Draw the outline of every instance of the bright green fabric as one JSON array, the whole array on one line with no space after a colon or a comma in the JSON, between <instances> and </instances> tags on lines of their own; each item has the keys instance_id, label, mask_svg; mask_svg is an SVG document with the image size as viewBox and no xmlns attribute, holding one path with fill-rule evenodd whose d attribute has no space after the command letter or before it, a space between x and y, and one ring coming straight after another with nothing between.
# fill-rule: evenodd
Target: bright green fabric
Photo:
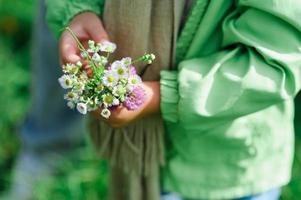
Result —
<instances>
[{"instance_id":1,"label":"bright green fabric","mask_svg":"<svg viewBox=\"0 0 301 200\"><path fill-rule=\"evenodd\" d=\"M178 192L187 198L202 199L220 199L244 196L261 192L284 185L290 180L294 141L293 130L293 98L300 88L301 62L301 2L297 0L240 0L236 1L222 0L211 0L208 5L196 0L196 4L187 22L178 39L176 57L179 64L176 71L161 71L161 111L166 124L168 144L167 166L163 170L162 182L164 190ZM62 27L77 13L88 10L100 13L100 0L76 1L48 0L48 19L52 28L57 31Z\"/></svg>"},{"instance_id":2,"label":"bright green fabric","mask_svg":"<svg viewBox=\"0 0 301 200\"><path fill-rule=\"evenodd\" d=\"M95 13L99 15L101 15L101 14L103 10L104 0L50 0L46 0L47 9L46 18L48 22L50 28L54 33L57 37L59 37L64 27L66 27L72 18L76 15L82 12L86 11L90 11Z\"/></svg>"},{"instance_id":3,"label":"bright green fabric","mask_svg":"<svg viewBox=\"0 0 301 200\"><path fill-rule=\"evenodd\" d=\"M220 199L250 195L285 185L290 179L291 167L293 156L293 98L300 88L301 62L301 2L297 0L242 0L238 1L220 0L211 0L189 47L185 48L181 42L191 31L188 24L178 40L177 55L184 55L183 61L179 60L178 71L161 71L161 110L166 123L169 142L169 153L166 167L163 171L163 181L164 189L168 191L177 191L185 197L209 199L209 198Z\"/></svg>"}]
</instances>

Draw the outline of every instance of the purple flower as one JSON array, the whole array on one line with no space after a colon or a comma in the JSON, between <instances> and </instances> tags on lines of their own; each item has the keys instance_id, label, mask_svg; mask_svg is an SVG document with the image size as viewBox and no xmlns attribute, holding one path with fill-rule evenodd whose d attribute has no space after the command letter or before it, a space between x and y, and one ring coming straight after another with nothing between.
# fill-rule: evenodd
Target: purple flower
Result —
<instances>
[{"instance_id":1,"label":"purple flower","mask_svg":"<svg viewBox=\"0 0 301 200\"><path fill-rule=\"evenodd\" d=\"M141 86L138 86L134 87L130 94L126 98L123 104L128 110L135 110L139 108L144 102L146 97L145 91Z\"/></svg>"}]
</instances>

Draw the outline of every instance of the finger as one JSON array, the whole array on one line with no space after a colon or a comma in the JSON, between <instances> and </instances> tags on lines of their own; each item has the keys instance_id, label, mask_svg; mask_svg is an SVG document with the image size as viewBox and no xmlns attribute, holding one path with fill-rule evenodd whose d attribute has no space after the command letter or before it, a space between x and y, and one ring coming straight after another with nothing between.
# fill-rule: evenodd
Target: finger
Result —
<instances>
[{"instance_id":1,"label":"finger","mask_svg":"<svg viewBox=\"0 0 301 200\"><path fill-rule=\"evenodd\" d=\"M82 65L82 69L85 69L88 64L88 61L81 57L80 63L81 61Z\"/></svg>"},{"instance_id":2,"label":"finger","mask_svg":"<svg viewBox=\"0 0 301 200\"><path fill-rule=\"evenodd\" d=\"M87 31L92 39L97 42L101 42L104 41L109 40L109 39L108 35L103 26L101 21L98 18L97 21L97 25L96 25L93 23L87 24L87 27L85 28L89 29Z\"/></svg>"},{"instance_id":3,"label":"finger","mask_svg":"<svg viewBox=\"0 0 301 200\"><path fill-rule=\"evenodd\" d=\"M65 31L62 35L61 37L60 44L60 58L62 63L74 63L80 60L79 51L76 42L72 37L71 34Z\"/></svg>"},{"instance_id":4,"label":"finger","mask_svg":"<svg viewBox=\"0 0 301 200\"><path fill-rule=\"evenodd\" d=\"M88 77L92 78L93 76L93 70L92 69L89 69L85 70L88 76Z\"/></svg>"}]
</instances>

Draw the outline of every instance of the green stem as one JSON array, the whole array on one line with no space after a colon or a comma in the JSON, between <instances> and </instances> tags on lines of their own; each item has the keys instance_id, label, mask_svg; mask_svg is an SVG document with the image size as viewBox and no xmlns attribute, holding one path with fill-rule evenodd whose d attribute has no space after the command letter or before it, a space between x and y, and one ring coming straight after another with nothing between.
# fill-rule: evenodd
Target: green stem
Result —
<instances>
[{"instance_id":1,"label":"green stem","mask_svg":"<svg viewBox=\"0 0 301 200\"><path fill-rule=\"evenodd\" d=\"M78 39L77 37L72 30L68 27L66 27L66 29L71 35L76 42L79 48L84 50L85 52L86 50L82 44Z\"/></svg>"},{"instance_id":2,"label":"green stem","mask_svg":"<svg viewBox=\"0 0 301 200\"><path fill-rule=\"evenodd\" d=\"M144 60L142 58L144 57L140 57L136 59L131 62L131 64L132 64L139 62Z\"/></svg>"},{"instance_id":3,"label":"green stem","mask_svg":"<svg viewBox=\"0 0 301 200\"><path fill-rule=\"evenodd\" d=\"M66 30L71 34L72 38L76 41L78 48L86 54L88 59L92 64L92 68L94 75L97 74L97 68L96 70L97 66L96 65L87 51L80 41L79 41L77 37L72 30L68 27L66 27L65 30Z\"/></svg>"}]
</instances>

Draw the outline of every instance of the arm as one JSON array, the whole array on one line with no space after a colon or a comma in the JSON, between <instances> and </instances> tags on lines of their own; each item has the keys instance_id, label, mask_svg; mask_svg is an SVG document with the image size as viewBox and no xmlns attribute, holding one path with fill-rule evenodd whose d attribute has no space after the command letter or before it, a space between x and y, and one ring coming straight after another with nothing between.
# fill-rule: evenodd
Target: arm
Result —
<instances>
[{"instance_id":1,"label":"arm","mask_svg":"<svg viewBox=\"0 0 301 200\"><path fill-rule=\"evenodd\" d=\"M268 107L292 98L300 90L301 60L301 4L299 0L267 0L263 1L257 0L240 0L237 4L237 9L224 20L223 27L223 43L224 49L214 54L181 62L178 67L178 71L162 71L161 76L161 109L164 119L169 122L180 122L184 127L197 128L204 122L228 120L233 120L238 117L259 111Z\"/></svg>"}]
</instances>

